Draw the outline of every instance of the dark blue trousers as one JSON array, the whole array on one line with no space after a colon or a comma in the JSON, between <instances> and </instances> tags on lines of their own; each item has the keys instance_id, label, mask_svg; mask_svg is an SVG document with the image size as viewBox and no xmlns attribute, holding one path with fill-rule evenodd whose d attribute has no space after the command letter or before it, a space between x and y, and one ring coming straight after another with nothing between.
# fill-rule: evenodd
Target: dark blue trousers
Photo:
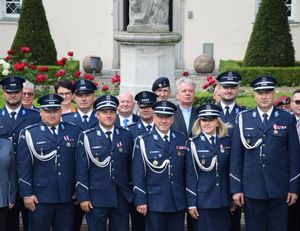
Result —
<instances>
[{"instance_id":1,"label":"dark blue trousers","mask_svg":"<svg viewBox=\"0 0 300 231\"><path fill-rule=\"evenodd\" d=\"M199 218L196 220L194 220L194 231L204 231L202 230L209 231L229 231L230 225L230 211L228 207L222 207L224 208L208 209L198 209L199 214Z\"/></svg>"},{"instance_id":2,"label":"dark blue trousers","mask_svg":"<svg viewBox=\"0 0 300 231\"><path fill-rule=\"evenodd\" d=\"M184 226L185 210L177 212L156 212L148 211L146 217L146 230L149 231L182 231L184 230Z\"/></svg>"},{"instance_id":3,"label":"dark blue trousers","mask_svg":"<svg viewBox=\"0 0 300 231\"><path fill-rule=\"evenodd\" d=\"M288 222L288 206L286 202L287 197L280 198L258 199L254 199L245 197L245 203L244 207L245 215L245 223L247 231L265 231L266 229L270 231L286 231Z\"/></svg>"},{"instance_id":4,"label":"dark blue trousers","mask_svg":"<svg viewBox=\"0 0 300 231\"><path fill-rule=\"evenodd\" d=\"M131 227L132 225L131 231L145 231L145 218L141 213L137 212L136 207L133 202L129 204L129 209L131 221Z\"/></svg>"},{"instance_id":5,"label":"dark blue trousers","mask_svg":"<svg viewBox=\"0 0 300 231\"><path fill-rule=\"evenodd\" d=\"M49 231L51 226L53 231L72 231L73 219L73 204L71 201L66 203L52 203L54 204L40 203L36 204L36 210L33 212L29 212L29 219L30 231Z\"/></svg>"},{"instance_id":6,"label":"dark blue trousers","mask_svg":"<svg viewBox=\"0 0 300 231\"><path fill-rule=\"evenodd\" d=\"M95 207L88 213L87 212L86 217L88 225L88 230L91 231L105 231L107 226L107 222L109 219L109 230L112 231L128 231L129 229L129 207L128 202L124 197L124 196L119 193L118 194L118 206L117 208Z\"/></svg>"}]
</instances>

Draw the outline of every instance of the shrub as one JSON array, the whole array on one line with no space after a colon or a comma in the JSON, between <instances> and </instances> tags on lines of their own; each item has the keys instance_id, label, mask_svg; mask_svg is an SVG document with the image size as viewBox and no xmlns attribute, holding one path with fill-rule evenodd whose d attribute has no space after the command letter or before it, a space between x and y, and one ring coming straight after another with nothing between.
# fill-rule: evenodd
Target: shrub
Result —
<instances>
[{"instance_id":1,"label":"shrub","mask_svg":"<svg viewBox=\"0 0 300 231\"><path fill-rule=\"evenodd\" d=\"M55 60L56 60L57 54L55 46L51 36L43 5L42 0L23 0L18 24L18 28L11 49L16 52L16 57L20 57L22 55L19 51L19 47L30 47L33 55L29 57L29 61L33 62L34 61L36 65L53 65Z\"/></svg>"},{"instance_id":2,"label":"shrub","mask_svg":"<svg viewBox=\"0 0 300 231\"><path fill-rule=\"evenodd\" d=\"M295 62L295 53L292 41L292 37L290 31L286 6L284 0L262 0L256 18L248 45L244 60L244 65L249 67L262 66L266 66L283 67L294 66Z\"/></svg>"}]
</instances>

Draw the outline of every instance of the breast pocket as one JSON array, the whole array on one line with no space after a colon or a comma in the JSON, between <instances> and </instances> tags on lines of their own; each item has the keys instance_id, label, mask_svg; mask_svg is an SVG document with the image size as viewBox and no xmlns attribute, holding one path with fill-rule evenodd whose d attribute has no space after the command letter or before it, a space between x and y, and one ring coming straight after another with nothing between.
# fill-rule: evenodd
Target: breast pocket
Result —
<instances>
[{"instance_id":1,"label":"breast pocket","mask_svg":"<svg viewBox=\"0 0 300 231\"><path fill-rule=\"evenodd\" d=\"M8 130L6 126L2 124L0 126L0 136L4 136L8 134Z\"/></svg>"},{"instance_id":2,"label":"breast pocket","mask_svg":"<svg viewBox=\"0 0 300 231\"><path fill-rule=\"evenodd\" d=\"M48 154L53 151L56 147L57 146L52 146L48 143L45 141L37 141L35 144L35 149L38 154L43 155Z\"/></svg>"},{"instance_id":3,"label":"breast pocket","mask_svg":"<svg viewBox=\"0 0 300 231\"><path fill-rule=\"evenodd\" d=\"M244 137L246 138L250 138L257 137L258 134L257 131L253 130L244 130Z\"/></svg>"}]
</instances>

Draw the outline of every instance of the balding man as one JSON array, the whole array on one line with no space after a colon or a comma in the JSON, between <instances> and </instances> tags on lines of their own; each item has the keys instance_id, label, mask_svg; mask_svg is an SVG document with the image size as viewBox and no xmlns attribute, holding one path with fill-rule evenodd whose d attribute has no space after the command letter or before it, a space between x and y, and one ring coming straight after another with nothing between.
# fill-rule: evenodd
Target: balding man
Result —
<instances>
[{"instance_id":1,"label":"balding man","mask_svg":"<svg viewBox=\"0 0 300 231\"><path fill-rule=\"evenodd\" d=\"M126 128L128 125L133 123L139 121L139 116L138 116L134 114L133 115L134 101L133 97L131 93L125 92L127 93L122 93L117 97L119 101L119 105L117 109L118 113L115 124L116 126L120 126Z\"/></svg>"}]
</instances>

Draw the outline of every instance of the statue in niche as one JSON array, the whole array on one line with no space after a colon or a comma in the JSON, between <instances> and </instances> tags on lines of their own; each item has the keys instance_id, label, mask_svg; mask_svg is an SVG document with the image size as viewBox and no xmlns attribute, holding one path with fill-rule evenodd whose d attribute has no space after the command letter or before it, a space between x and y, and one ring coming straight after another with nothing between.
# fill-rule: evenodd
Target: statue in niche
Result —
<instances>
[{"instance_id":1,"label":"statue in niche","mask_svg":"<svg viewBox=\"0 0 300 231\"><path fill-rule=\"evenodd\" d=\"M165 32L169 30L168 22L169 14L169 0L129 0L129 22L128 31L139 32Z\"/></svg>"}]
</instances>

